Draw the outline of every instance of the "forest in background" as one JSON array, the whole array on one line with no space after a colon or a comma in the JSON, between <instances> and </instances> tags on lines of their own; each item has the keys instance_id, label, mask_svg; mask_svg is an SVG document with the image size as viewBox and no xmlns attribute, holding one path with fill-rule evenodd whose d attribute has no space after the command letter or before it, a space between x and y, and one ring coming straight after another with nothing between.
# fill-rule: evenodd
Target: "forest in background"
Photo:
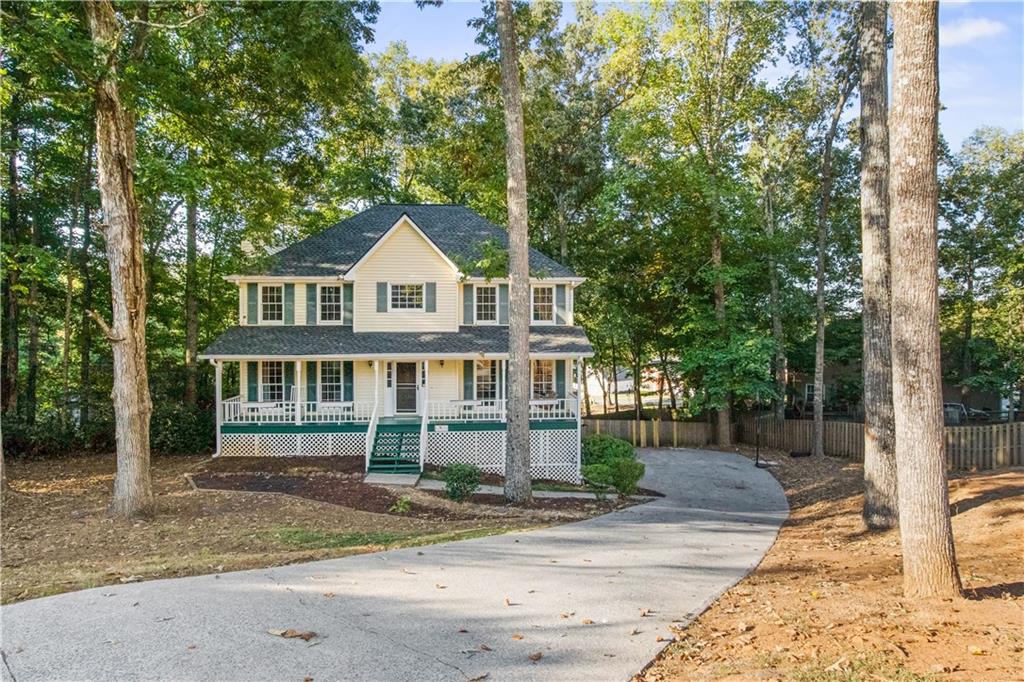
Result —
<instances>
[{"instance_id":1,"label":"forest in background","mask_svg":"<svg viewBox=\"0 0 1024 682\"><path fill-rule=\"evenodd\" d=\"M531 244L587 276L575 309L597 351L591 367L658 365L674 380L684 414L697 415L751 400L777 398L782 371L813 372L818 322L824 331L824 364L856 363L860 356L860 256L857 19L854 3L737 3L602 8L577 2L574 20L562 23L560 3L518 4L516 17L523 74ZM120 80L135 120L138 149L134 175L144 223L149 379L155 406L151 438L156 452L203 450L213 441L212 372L195 355L237 317L236 289L221 276L249 269L266 249L289 244L363 208L384 202L463 203L499 224L505 224L505 138L494 9L486 3L475 23L480 51L460 62L418 61L399 43L369 55L360 46L372 39L376 3L118 3L125 25L146 25L128 35ZM110 295L95 170L94 103L86 85L97 75L80 5L14 3L3 8L3 197L2 394L4 449L11 454L112 448L111 347L94 316L109 317ZM1024 377L1024 134L982 127L958 150L940 149L940 250L944 372L951 382L1008 395Z\"/></svg>"}]
</instances>

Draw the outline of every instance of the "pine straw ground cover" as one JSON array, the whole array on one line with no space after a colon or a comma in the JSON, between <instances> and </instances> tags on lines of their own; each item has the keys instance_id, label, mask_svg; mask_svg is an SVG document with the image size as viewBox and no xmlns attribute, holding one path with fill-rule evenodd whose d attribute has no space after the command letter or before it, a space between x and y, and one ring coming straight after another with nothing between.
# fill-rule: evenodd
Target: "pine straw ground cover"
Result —
<instances>
[{"instance_id":1,"label":"pine straw ground cover","mask_svg":"<svg viewBox=\"0 0 1024 682\"><path fill-rule=\"evenodd\" d=\"M0 597L4 603L114 583L263 567L546 526L594 516L614 508L614 502L585 504L563 509L520 509L471 503L460 505L420 492L397 492L362 484L362 458L249 458L155 457L151 465L158 512L151 519L129 523L109 520L104 513L111 494L115 459L113 454L42 460L16 460L5 463L9 487L2 498L2 553L0 557ZM292 494L195 489L186 478L187 474L198 482L216 482L220 488L244 488L247 480L257 489L274 490L290 484ZM397 499L411 497L403 511L391 510Z\"/></svg>"},{"instance_id":2,"label":"pine straw ground cover","mask_svg":"<svg viewBox=\"0 0 1024 682\"><path fill-rule=\"evenodd\" d=\"M780 465L771 469L786 491L792 515L759 567L689 626L677 632L677 638L637 680L656 682L672 680L1024 680L1024 469L952 476L950 489L957 558L969 598L959 601L915 602L902 598L898 532L865 534L860 523L862 466L839 459L792 458L774 451L768 457ZM740 454L753 455L745 447Z\"/></svg>"}]
</instances>

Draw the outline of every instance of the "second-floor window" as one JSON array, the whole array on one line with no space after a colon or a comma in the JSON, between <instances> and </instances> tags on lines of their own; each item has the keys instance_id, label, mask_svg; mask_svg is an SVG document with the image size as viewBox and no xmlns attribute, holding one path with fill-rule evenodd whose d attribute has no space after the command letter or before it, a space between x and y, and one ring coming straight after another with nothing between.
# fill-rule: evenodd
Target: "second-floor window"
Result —
<instances>
[{"instance_id":1,"label":"second-floor window","mask_svg":"<svg viewBox=\"0 0 1024 682\"><path fill-rule=\"evenodd\" d=\"M320 322L343 322L342 286L320 286Z\"/></svg>"},{"instance_id":2,"label":"second-floor window","mask_svg":"<svg viewBox=\"0 0 1024 682\"><path fill-rule=\"evenodd\" d=\"M260 315L261 322L278 322L283 321L284 317L283 292L283 287L279 285L262 285L260 294L261 298Z\"/></svg>"},{"instance_id":3,"label":"second-floor window","mask_svg":"<svg viewBox=\"0 0 1024 682\"><path fill-rule=\"evenodd\" d=\"M392 284L390 291L390 308L394 310L422 310L424 306L424 288L422 284Z\"/></svg>"},{"instance_id":4,"label":"second-floor window","mask_svg":"<svg viewBox=\"0 0 1024 682\"><path fill-rule=\"evenodd\" d=\"M342 361L322 361L320 367L320 400L324 402L341 402L343 399Z\"/></svg>"},{"instance_id":5,"label":"second-floor window","mask_svg":"<svg viewBox=\"0 0 1024 682\"><path fill-rule=\"evenodd\" d=\"M532 293L532 322L554 322L554 287L550 286L538 286L533 288Z\"/></svg>"},{"instance_id":6,"label":"second-floor window","mask_svg":"<svg viewBox=\"0 0 1024 682\"><path fill-rule=\"evenodd\" d=\"M533 360L533 374L532 387L533 399L549 399L555 397L555 360Z\"/></svg>"},{"instance_id":7,"label":"second-floor window","mask_svg":"<svg viewBox=\"0 0 1024 682\"><path fill-rule=\"evenodd\" d=\"M262 400L270 402L280 401L284 399L283 368L283 363L279 361L263 361L262 366L261 380L262 388Z\"/></svg>"},{"instance_id":8,"label":"second-floor window","mask_svg":"<svg viewBox=\"0 0 1024 682\"><path fill-rule=\"evenodd\" d=\"M476 304L475 317L477 323L496 323L498 319L497 287L491 286L476 286L475 291Z\"/></svg>"}]
</instances>

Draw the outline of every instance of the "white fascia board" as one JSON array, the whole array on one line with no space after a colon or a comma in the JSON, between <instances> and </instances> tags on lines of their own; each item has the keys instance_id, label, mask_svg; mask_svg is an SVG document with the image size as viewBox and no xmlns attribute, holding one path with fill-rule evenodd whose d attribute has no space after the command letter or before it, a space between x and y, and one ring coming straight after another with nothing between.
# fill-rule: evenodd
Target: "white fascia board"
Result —
<instances>
[{"instance_id":1,"label":"white fascia board","mask_svg":"<svg viewBox=\"0 0 1024 682\"><path fill-rule=\"evenodd\" d=\"M368 354L357 354L288 355L210 355L202 354L197 357L201 360L242 361L274 360L287 361L324 360L388 360L445 359L508 359L508 353L388 353ZM567 353L545 353L531 354L530 359L571 359L583 357L593 357L594 353L565 352Z\"/></svg>"},{"instance_id":2,"label":"white fascia board","mask_svg":"<svg viewBox=\"0 0 1024 682\"><path fill-rule=\"evenodd\" d=\"M226 281L238 283L262 283L293 282L297 283L304 282L337 282L344 279L344 275L318 276L286 275L271 276L267 275L226 275L222 277Z\"/></svg>"}]
</instances>

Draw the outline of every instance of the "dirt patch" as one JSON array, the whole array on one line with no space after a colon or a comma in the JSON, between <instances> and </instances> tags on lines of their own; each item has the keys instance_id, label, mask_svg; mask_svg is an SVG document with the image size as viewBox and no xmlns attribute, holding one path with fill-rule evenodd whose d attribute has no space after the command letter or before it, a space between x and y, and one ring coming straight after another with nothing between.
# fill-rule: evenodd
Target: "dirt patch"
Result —
<instances>
[{"instance_id":1,"label":"dirt patch","mask_svg":"<svg viewBox=\"0 0 1024 682\"><path fill-rule=\"evenodd\" d=\"M457 504L421 491L363 485L363 458L243 458L159 457L151 460L156 512L153 518L131 522L114 521L105 516L113 485L114 454L5 462L9 486L2 499L2 542L0 599L5 603L107 584L271 566L540 527L582 519L607 511L610 507L527 509L473 503ZM219 483L219 490L197 491L187 482L186 473L202 484ZM410 510L405 514L390 511L396 500L409 496ZM249 488L285 492L281 494L239 492Z\"/></svg>"},{"instance_id":2,"label":"dirt patch","mask_svg":"<svg viewBox=\"0 0 1024 682\"><path fill-rule=\"evenodd\" d=\"M981 474L959 474L951 477L950 492L958 561L969 599L923 603L902 598L899 532L866 533L860 523L862 466L834 458L792 459L783 453L771 452L768 457L780 465L771 469L785 489L792 511L776 542L757 569L687 627L638 680L851 680L1002 680L1021 679L1024 648L1024 566L1021 539L1024 535L1024 469Z\"/></svg>"}]
</instances>

